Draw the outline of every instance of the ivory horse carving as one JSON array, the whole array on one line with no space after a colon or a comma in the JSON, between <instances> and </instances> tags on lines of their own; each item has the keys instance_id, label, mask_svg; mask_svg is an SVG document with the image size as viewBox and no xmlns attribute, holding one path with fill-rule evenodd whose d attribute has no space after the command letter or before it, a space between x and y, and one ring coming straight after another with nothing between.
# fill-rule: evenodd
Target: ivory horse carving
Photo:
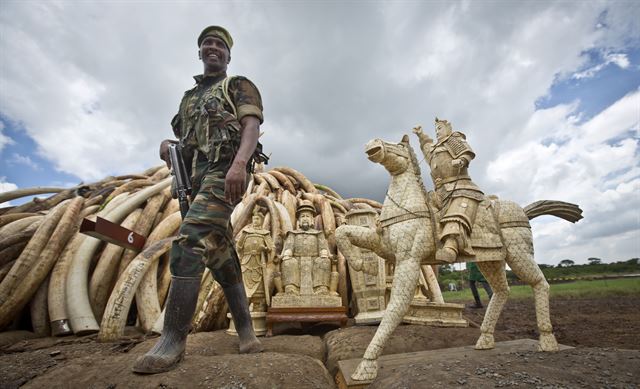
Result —
<instances>
[{"instance_id":1,"label":"ivory horse carving","mask_svg":"<svg viewBox=\"0 0 640 389\"><path fill-rule=\"evenodd\" d=\"M343 225L336 230L338 248L357 271L364 268L357 251L359 247L369 249L388 261L395 261L395 273L389 302L381 323L366 350L363 359L351 377L355 380L373 380L377 375L377 360L391 334L401 322L408 309L418 281L421 264L434 264L437 244L433 230L437 223L422 180L417 160L406 134L400 143L396 144L375 139L366 144L365 151L372 162L381 164L392 176L380 217L380 227L376 230L359 226ZM491 200L491 205L500 211L504 218L513 218L521 223L502 223L500 234L503 246L501 257L497 251L495 257L503 260L478 261L478 267L491 286L494 292L481 326L481 335L475 344L475 349L490 349L494 347L494 332L497 320L507 299L509 291L505 270L505 262L519 278L533 288L541 351L555 351L559 348L551 326L549 311L549 285L534 259L532 235L528 220L541 215L553 215L574 222L581 218L581 211L577 205L556 201L542 201L536 202L523 209L513 201Z\"/></svg>"}]
</instances>

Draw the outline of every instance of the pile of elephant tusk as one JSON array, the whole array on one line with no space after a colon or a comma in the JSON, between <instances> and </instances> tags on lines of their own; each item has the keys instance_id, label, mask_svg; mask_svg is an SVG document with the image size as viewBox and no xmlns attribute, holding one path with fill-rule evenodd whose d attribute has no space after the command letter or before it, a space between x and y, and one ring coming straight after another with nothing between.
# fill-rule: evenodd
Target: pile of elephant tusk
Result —
<instances>
[{"instance_id":1,"label":"pile of elephant tusk","mask_svg":"<svg viewBox=\"0 0 640 389\"><path fill-rule=\"evenodd\" d=\"M0 331L30 329L38 336L82 335L96 333L100 341L114 341L123 336L127 321L133 319L144 332L161 331L163 315L162 308L170 285L169 252L181 221L178 202L171 198L171 178L169 170L163 166L157 166L139 174L109 177L97 182L70 188L32 188L0 193L0 203L38 194L56 193L45 199L36 198L19 206L0 208ZM301 173L289 167L276 167L266 172L261 169L250 178L246 194L230 216L234 237L250 222L253 208L258 205L268 210L263 227L270 231L279 254L285 234L296 227L296 207L300 200L312 200L317 212L316 229L324 232L332 252L338 258L339 292L347 306L347 267L344 257L336 252L335 229L344 222L346 213L353 208L381 209L382 205L375 201L361 198L345 199L328 187L313 183ZM208 331L223 328L227 322L227 308L222 290L207 271L203 275L197 309L192 322L195 331ZM139 253L80 233L78 229L83 218L95 220L98 216L132 230L146 238L145 246ZM275 271L273 263L268 265L267 282L271 282Z\"/></svg>"}]
</instances>

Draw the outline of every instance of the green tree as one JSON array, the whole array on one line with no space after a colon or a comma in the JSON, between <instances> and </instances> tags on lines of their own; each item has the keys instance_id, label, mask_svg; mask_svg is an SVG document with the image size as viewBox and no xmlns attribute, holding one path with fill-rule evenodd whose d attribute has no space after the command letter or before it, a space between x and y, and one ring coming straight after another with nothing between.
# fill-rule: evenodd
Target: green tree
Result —
<instances>
[{"instance_id":1,"label":"green tree","mask_svg":"<svg viewBox=\"0 0 640 389\"><path fill-rule=\"evenodd\" d=\"M575 263L573 260L569 259L563 259L563 260L559 262L558 267L569 267L575 265Z\"/></svg>"},{"instance_id":2,"label":"green tree","mask_svg":"<svg viewBox=\"0 0 640 389\"><path fill-rule=\"evenodd\" d=\"M587 259L589 263L589 265L594 265L603 263L601 262L603 261L599 258L595 257L591 257Z\"/></svg>"}]
</instances>

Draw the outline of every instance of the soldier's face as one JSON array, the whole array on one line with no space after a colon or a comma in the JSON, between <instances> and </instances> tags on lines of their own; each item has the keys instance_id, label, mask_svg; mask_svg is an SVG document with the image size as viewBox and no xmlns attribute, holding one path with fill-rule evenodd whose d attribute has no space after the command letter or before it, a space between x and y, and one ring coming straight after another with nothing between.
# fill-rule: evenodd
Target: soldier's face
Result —
<instances>
[{"instance_id":1,"label":"soldier's face","mask_svg":"<svg viewBox=\"0 0 640 389\"><path fill-rule=\"evenodd\" d=\"M313 219L310 213L304 212L300 215L299 223L300 227L300 228L306 231L310 229L313 222Z\"/></svg>"},{"instance_id":2,"label":"soldier's face","mask_svg":"<svg viewBox=\"0 0 640 389\"><path fill-rule=\"evenodd\" d=\"M230 53L226 45L222 39L214 36L206 36L201 44L199 52L200 57L204 65L205 72L219 72L227 69L227 65L230 60Z\"/></svg>"}]
</instances>

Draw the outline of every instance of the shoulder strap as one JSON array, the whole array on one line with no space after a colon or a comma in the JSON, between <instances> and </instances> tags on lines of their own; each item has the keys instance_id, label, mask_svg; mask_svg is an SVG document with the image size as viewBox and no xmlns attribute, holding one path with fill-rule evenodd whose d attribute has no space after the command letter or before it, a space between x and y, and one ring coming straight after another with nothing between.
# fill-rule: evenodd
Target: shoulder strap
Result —
<instances>
[{"instance_id":1,"label":"shoulder strap","mask_svg":"<svg viewBox=\"0 0 640 389\"><path fill-rule=\"evenodd\" d=\"M229 84L232 80L236 78L238 76L230 76L225 78L222 82L222 92L225 99L228 103L231 108L232 108L234 116L237 118L237 111L235 105L231 99L230 97L228 87L229 89Z\"/></svg>"}]
</instances>

